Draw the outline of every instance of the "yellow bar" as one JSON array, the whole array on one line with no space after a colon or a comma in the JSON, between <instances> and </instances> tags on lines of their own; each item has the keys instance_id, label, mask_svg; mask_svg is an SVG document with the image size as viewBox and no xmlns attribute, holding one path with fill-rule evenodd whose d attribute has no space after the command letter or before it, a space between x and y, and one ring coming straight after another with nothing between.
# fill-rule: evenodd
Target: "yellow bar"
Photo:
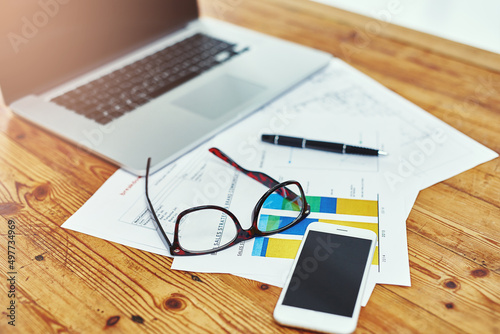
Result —
<instances>
[{"instance_id":1,"label":"yellow bar","mask_svg":"<svg viewBox=\"0 0 500 334\"><path fill-rule=\"evenodd\" d=\"M336 214L356 215L365 216L369 216L378 217L378 202L370 200L359 200L353 199L337 198L337 205Z\"/></svg>"},{"instance_id":2,"label":"yellow bar","mask_svg":"<svg viewBox=\"0 0 500 334\"><path fill-rule=\"evenodd\" d=\"M301 241L302 240L287 239L269 238L267 247L266 256L267 257L281 258L285 258L294 259L298 251Z\"/></svg>"}]
</instances>

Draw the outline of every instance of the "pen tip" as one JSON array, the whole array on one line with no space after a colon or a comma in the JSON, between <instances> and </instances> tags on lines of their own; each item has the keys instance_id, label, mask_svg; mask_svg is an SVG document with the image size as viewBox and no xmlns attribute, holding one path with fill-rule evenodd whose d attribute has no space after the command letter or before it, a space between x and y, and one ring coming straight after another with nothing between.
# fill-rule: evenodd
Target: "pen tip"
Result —
<instances>
[{"instance_id":1,"label":"pen tip","mask_svg":"<svg viewBox=\"0 0 500 334\"><path fill-rule=\"evenodd\" d=\"M386 156L389 154L387 152L379 150L378 153L378 155Z\"/></svg>"}]
</instances>

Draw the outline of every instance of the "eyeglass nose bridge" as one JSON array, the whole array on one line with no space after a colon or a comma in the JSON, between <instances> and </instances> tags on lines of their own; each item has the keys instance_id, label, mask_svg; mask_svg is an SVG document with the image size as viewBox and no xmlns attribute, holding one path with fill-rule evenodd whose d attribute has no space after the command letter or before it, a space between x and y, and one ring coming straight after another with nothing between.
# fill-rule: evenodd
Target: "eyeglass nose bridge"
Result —
<instances>
[{"instance_id":1,"label":"eyeglass nose bridge","mask_svg":"<svg viewBox=\"0 0 500 334\"><path fill-rule=\"evenodd\" d=\"M252 228L248 230L245 230L241 229L237 232L236 241L242 241L250 239L254 237L255 235L255 230L254 232Z\"/></svg>"}]
</instances>

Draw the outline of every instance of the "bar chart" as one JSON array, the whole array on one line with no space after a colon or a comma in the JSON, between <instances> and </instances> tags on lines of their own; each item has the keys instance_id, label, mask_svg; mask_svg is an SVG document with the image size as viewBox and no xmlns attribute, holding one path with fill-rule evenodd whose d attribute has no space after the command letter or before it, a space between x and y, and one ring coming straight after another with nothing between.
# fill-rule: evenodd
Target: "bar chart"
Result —
<instances>
[{"instance_id":1,"label":"bar chart","mask_svg":"<svg viewBox=\"0 0 500 334\"><path fill-rule=\"evenodd\" d=\"M257 237L253 243L252 256L278 258L284 258L293 259L297 253L300 243L308 225L313 222L320 222L371 230L378 235L378 201L372 200L365 200L329 197L307 196L306 199L311 208L311 215L307 218L290 228L278 234L268 237ZM296 216L297 207L289 205L289 203L277 194L272 201L266 202L261 212L259 223L260 230L273 230L281 228L291 223ZM378 265L379 261L378 250L378 245L372 263L374 265ZM359 221L361 217L366 217L365 221Z\"/></svg>"}]
</instances>

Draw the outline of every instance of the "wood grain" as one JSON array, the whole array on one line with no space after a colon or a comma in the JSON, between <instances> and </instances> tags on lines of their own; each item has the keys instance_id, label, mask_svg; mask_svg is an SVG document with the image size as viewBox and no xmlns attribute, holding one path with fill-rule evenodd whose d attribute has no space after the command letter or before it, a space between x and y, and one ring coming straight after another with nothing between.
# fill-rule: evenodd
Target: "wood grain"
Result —
<instances>
[{"instance_id":1,"label":"wood grain","mask_svg":"<svg viewBox=\"0 0 500 334\"><path fill-rule=\"evenodd\" d=\"M272 319L272 312L281 289L231 275L204 274L170 270L171 259L60 228L61 224L89 198L117 168L100 159L16 117L5 107L0 107L0 269L4 278L9 270L7 260L8 220L14 220L16 230L16 283L17 319L15 328L7 324L8 285L0 284L0 305L3 315L0 321L0 333L139 333L293 333L297 330L278 326ZM500 55L490 53L305 0L202 0L202 14L330 52L462 132L500 153ZM496 159L421 191L407 221L412 287L377 286L369 303L361 312L357 333L500 333L500 159Z\"/></svg>"}]
</instances>

